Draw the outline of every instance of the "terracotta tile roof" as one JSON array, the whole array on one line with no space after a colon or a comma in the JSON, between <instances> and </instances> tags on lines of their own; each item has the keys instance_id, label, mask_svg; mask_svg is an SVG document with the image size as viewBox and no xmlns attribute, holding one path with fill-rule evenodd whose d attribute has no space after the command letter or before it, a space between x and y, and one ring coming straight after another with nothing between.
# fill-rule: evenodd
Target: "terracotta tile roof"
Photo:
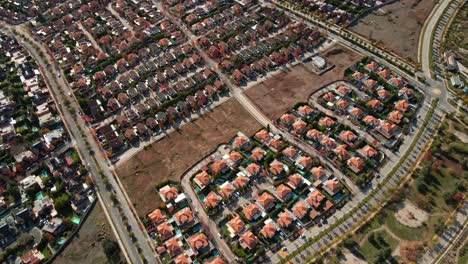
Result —
<instances>
[{"instance_id":1,"label":"terracotta tile roof","mask_svg":"<svg viewBox=\"0 0 468 264\"><path fill-rule=\"evenodd\" d=\"M371 107L373 109L377 109L383 107L383 103L377 99L372 99L367 102L367 105Z\"/></svg>"},{"instance_id":2,"label":"terracotta tile roof","mask_svg":"<svg viewBox=\"0 0 468 264\"><path fill-rule=\"evenodd\" d=\"M281 123L282 123L286 125L291 125L295 118L293 115L289 114L283 114L280 118Z\"/></svg>"},{"instance_id":3,"label":"terracotta tile roof","mask_svg":"<svg viewBox=\"0 0 468 264\"><path fill-rule=\"evenodd\" d=\"M304 122L304 121L300 119L295 122L294 121L293 128L296 133L300 133L304 132L305 128L307 127L307 123Z\"/></svg>"},{"instance_id":4,"label":"terracotta tile roof","mask_svg":"<svg viewBox=\"0 0 468 264\"><path fill-rule=\"evenodd\" d=\"M165 185L167 186L162 187L159 191L164 198L168 201L175 199L179 194L177 188L173 186Z\"/></svg>"},{"instance_id":5,"label":"terracotta tile roof","mask_svg":"<svg viewBox=\"0 0 468 264\"><path fill-rule=\"evenodd\" d=\"M288 212L285 211L285 212L280 213L278 216L277 223L282 227L286 227L290 225L293 221L293 219L292 215Z\"/></svg>"},{"instance_id":6,"label":"terracotta tile roof","mask_svg":"<svg viewBox=\"0 0 468 264\"><path fill-rule=\"evenodd\" d=\"M336 104L337 107L341 109L345 109L349 106L348 102L345 102L347 101L340 99L342 100L339 100Z\"/></svg>"},{"instance_id":7,"label":"terracotta tile roof","mask_svg":"<svg viewBox=\"0 0 468 264\"><path fill-rule=\"evenodd\" d=\"M381 122L378 119L370 115L368 115L364 117L363 120L367 125L370 125L375 126L377 125Z\"/></svg>"},{"instance_id":8,"label":"terracotta tile roof","mask_svg":"<svg viewBox=\"0 0 468 264\"><path fill-rule=\"evenodd\" d=\"M348 142L352 142L358 138L353 132L349 130L345 130L340 133L338 137L343 141Z\"/></svg>"},{"instance_id":9,"label":"terracotta tile roof","mask_svg":"<svg viewBox=\"0 0 468 264\"><path fill-rule=\"evenodd\" d=\"M297 154L297 150L292 146L290 146L288 147L281 152L286 156L290 158L292 158Z\"/></svg>"},{"instance_id":10,"label":"terracotta tile roof","mask_svg":"<svg viewBox=\"0 0 468 264\"><path fill-rule=\"evenodd\" d=\"M354 107L348 112L354 117L361 117L364 113L360 108Z\"/></svg>"},{"instance_id":11,"label":"terracotta tile roof","mask_svg":"<svg viewBox=\"0 0 468 264\"><path fill-rule=\"evenodd\" d=\"M312 158L308 156L302 156L297 159L297 164L301 166L302 166L303 169L306 169L310 167L311 165L312 167Z\"/></svg>"},{"instance_id":12,"label":"terracotta tile roof","mask_svg":"<svg viewBox=\"0 0 468 264\"><path fill-rule=\"evenodd\" d=\"M270 166L269 170L273 175L277 175L281 174L284 170L284 164L276 159L271 163L270 162Z\"/></svg>"},{"instance_id":13,"label":"terracotta tile roof","mask_svg":"<svg viewBox=\"0 0 468 264\"><path fill-rule=\"evenodd\" d=\"M188 264L192 263L189 259L186 253L185 253L183 254L182 254L176 257L174 261L175 264Z\"/></svg>"},{"instance_id":14,"label":"terracotta tile roof","mask_svg":"<svg viewBox=\"0 0 468 264\"><path fill-rule=\"evenodd\" d=\"M307 131L307 137L309 138L313 138L318 140L319 139L323 136L323 133L316 129L312 129Z\"/></svg>"},{"instance_id":15,"label":"terracotta tile roof","mask_svg":"<svg viewBox=\"0 0 468 264\"><path fill-rule=\"evenodd\" d=\"M221 198L213 191L212 191L205 197L204 202L207 207L216 207L219 203L221 200Z\"/></svg>"},{"instance_id":16,"label":"terracotta tile roof","mask_svg":"<svg viewBox=\"0 0 468 264\"><path fill-rule=\"evenodd\" d=\"M335 100L335 96L336 97L334 93L330 92L328 92L321 97L326 101L330 102Z\"/></svg>"},{"instance_id":17,"label":"terracotta tile roof","mask_svg":"<svg viewBox=\"0 0 468 264\"><path fill-rule=\"evenodd\" d=\"M358 154L359 153L363 156L369 158L371 158L377 155L379 153L374 148L368 145L367 145L362 148L358 150Z\"/></svg>"},{"instance_id":18,"label":"terracotta tile roof","mask_svg":"<svg viewBox=\"0 0 468 264\"><path fill-rule=\"evenodd\" d=\"M165 246L168 252L171 257L174 257L182 253L183 251L183 249L179 243L179 240L175 237L171 239L167 241L166 240Z\"/></svg>"},{"instance_id":19,"label":"terracotta tile roof","mask_svg":"<svg viewBox=\"0 0 468 264\"><path fill-rule=\"evenodd\" d=\"M347 94L349 91L349 90L346 86L342 85L337 88L337 89L340 94L343 95Z\"/></svg>"},{"instance_id":20,"label":"terracotta tile roof","mask_svg":"<svg viewBox=\"0 0 468 264\"><path fill-rule=\"evenodd\" d=\"M150 218L151 219L153 223L157 224L162 222L163 221L167 218L166 214L159 209L155 209L154 211L149 214L148 213L148 218Z\"/></svg>"},{"instance_id":21,"label":"terracotta tile roof","mask_svg":"<svg viewBox=\"0 0 468 264\"><path fill-rule=\"evenodd\" d=\"M194 176L196 177L194 178L199 182L196 184L201 183L198 185L203 185L199 187L203 187L209 184L211 180L210 175L205 171L203 171Z\"/></svg>"},{"instance_id":22,"label":"terracotta tile roof","mask_svg":"<svg viewBox=\"0 0 468 264\"><path fill-rule=\"evenodd\" d=\"M310 106L306 105L302 105L304 106L300 106L297 110L297 112L303 115L308 115L313 112L313 110Z\"/></svg>"},{"instance_id":23,"label":"terracotta tile roof","mask_svg":"<svg viewBox=\"0 0 468 264\"><path fill-rule=\"evenodd\" d=\"M243 158L242 154L236 151L231 151L229 155L229 159L233 162L235 163L236 162L242 159Z\"/></svg>"},{"instance_id":24,"label":"terracotta tile roof","mask_svg":"<svg viewBox=\"0 0 468 264\"><path fill-rule=\"evenodd\" d=\"M319 167L315 167L311 169L311 172L316 178L320 178L326 175L326 170L321 166L317 166Z\"/></svg>"},{"instance_id":25,"label":"terracotta tile roof","mask_svg":"<svg viewBox=\"0 0 468 264\"><path fill-rule=\"evenodd\" d=\"M198 251L209 246L209 241L207 237L204 233L197 233L188 238L188 243L193 250Z\"/></svg>"},{"instance_id":26,"label":"terracotta tile roof","mask_svg":"<svg viewBox=\"0 0 468 264\"><path fill-rule=\"evenodd\" d=\"M302 200L300 200L300 201L296 203L292 209L292 211L297 218L301 219L307 214L310 209L308 205Z\"/></svg>"},{"instance_id":27,"label":"terracotta tile roof","mask_svg":"<svg viewBox=\"0 0 468 264\"><path fill-rule=\"evenodd\" d=\"M245 216L249 221L253 221L255 216L260 214L261 212L258 206L254 204L250 204L245 207L244 208L242 211Z\"/></svg>"},{"instance_id":28,"label":"terracotta tile roof","mask_svg":"<svg viewBox=\"0 0 468 264\"><path fill-rule=\"evenodd\" d=\"M331 148L335 148L336 147L336 143L334 139L330 137L326 136L324 136L321 141L320 140L321 145L325 146L331 149Z\"/></svg>"},{"instance_id":29,"label":"terracotta tile roof","mask_svg":"<svg viewBox=\"0 0 468 264\"><path fill-rule=\"evenodd\" d=\"M312 220L319 216L320 215L319 212L312 208L310 211L309 216Z\"/></svg>"},{"instance_id":30,"label":"terracotta tile roof","mask_svg":"<svg viewBox=\"0 0 468 264\"><path fill-rule=\"evenodd\" d=\"M242 221L239 216L237 216L235 217L229 221L228 221L227 225L237 234L242 231L245 227L245 225Z\"/></svg>"},{"instance_id":31,"label":"terracotta tile roof","mask_svg":"<svg viewBox=\"0 0 468 264\"><path fill-rule=\"evenodd\" d=\"M275 194L283 200L285 200L288 196L292 194L292 192L290 188L283 184L281 184L276 188L275 193Z\"/></svg>"},{"instance_id":32,"label":"terracotta tile roof","mask_svg":"<svg viewBox=\"0 0 468 264\"><path fill-rule=\"evenodd\" d=\"M299 185L303 183L304 179L302 176L296 173L297 174L293 174L289 176L288 177L288 185L292 186L293 188L297 188Z\"/></svg>"},{"instance_id":33,"label":"terracotta tile roof","mask_svg":"<svg viewBox=\"0 0 468 264\"><path fill-rule=\"evenodd\" d=\"M342 144L335 148L334 151L335 155L337 155L340 160L344 160L349 158L350 157L350 153L346 150L346 145Z\"/></svg>"},{"instance_id":34,"label":"terracotta tile roof","mask_svg":"<svg viewBox=\"0 0 468 264\"><path fill-rule=\"evenodd\" d=\"M389 96L389 92L387 90L383 89L379 89L377 92L377 94L378 94L380 98L384 99L388 97Z\"/></svg>"},{"instance_id":35,"label":"terracotta tile roof","mask_svg":"<svg viewBox=\"0 0 468 264\"><path fill-rule=\"evenodd\" d=\"M387 120L391 121L392 123L399 124L404 117L404 116L401 112L397 110L393 110L392 113L391 111L387 117Z\"/></svg>"},{"instance_id":36,"label":"terracotta tile roof","mask_svg":"<svg viewBox=\"0 0 468 264\"><path fill-rule=\"evenodd\" d=\"M242 147L248 140L245 136L237 136L234 140L233 144L234 148L237 148L238 149Z\"/></svg>"},{"instance_id":37,"label":"terracotta tile roof","mask_svg":"<svg viewBox=\"0 0 468 264\"><path fill-rule=\"evenodd\" d=\"M353 73L353 75L352 75L354 78L361 79L364 77L364 74L360 72L356 71L358 72Z\"/></svg>"},{"instance_id":38,"label":"terracotta tile roof","mask_svg":"<svg viewBox=\"0 0 468 264\"><path fill-rule=\"evenodd\" d=\"M252 250L257 246L258 242L259 242L257 237L250 231L248 231L246 232L240 236L239 241L243 244L250 250Z\"/></svg>"},{"instance_id":39,"label":"terracotta tile roof","mask_svg":"<svg viewBox=\"0 0 468 264\"><path fill-rule=\"evenodd\" d=\"M265 192L260 196L259 196L257 200L263 208L268 209L272 207L270 206L273 206L275 202L275 200L272 195L267 192Z\"/></svg>"},{"instance_id":40,"label":"terracotta tile roof","mask_svg":"<svg viewBox=\"0 0 468 264\"><path fill-rule=\"evenodd\" d=\"M220 190L219 193L223 198L227 198L231 196L235 191L236 189L231 183L227 182L225 182L220 186Z\"/></svg>"},{"instance_id":41,"label":"terracotta tile roof","mask_svg":"<svg viewBox=\"0 0 468 264\"><path fill-rule=\"evenodd\" d=\"M392 123L387 121L383 121L378 128L378 131L382 133L385 137L389 138L396 132L397 128L397 126L396 125Z\"/></svg>"},{"instance_id":42,"label":"terracotta tile roof","mask_svg":"<svg viewBox=\"0 0 468 264\"><path fill-rule=\"evenodd\" d=\"M218 174L216 173L221 173L221 171L225 170L228 166L225 160L221 159L216 161L211 165L211 171L212 169L213 173Z\"/></svg>"},{"instance_id":43,"label":"terracotta tile roof","mask_svg":"<svg viewBox=\"0 0 468 264\"><path fill-rule=\"evenodd\" d=\"M267 142L268 141L270 137L268 132L264 129L263 129L259 131L255 134L255 138L260 141L265 142Z\"/></svg>"},{"instance_id":44,"label":"terracotta tile roof","mask_svg":"<svg viewBox=\"0 0 468 264\"><path fill-rule=\"evenodd\" d=\"M262 149L258 147L256 147L256 148L252 150L251 154L251 158L255 161L261 161L265 155L265 151Z\"/></svg>"},{"instance_id":45,"label":"terracotta tile roof","mask_svg":"<svg viewBox=\"0 0 468 264\"><path fill-rule=\"evenodd\" d=\"M403 99L399 100L395 105L394 108L402 112L406 112L408 110L409 104L407 100Z\"/></svg>"},{"instance_id":46,"label":"terracotta tile roof","mask_svg":"<svg viewBox=\"0 0 468 264\"><path fill-rule=\"evenodd\" d=\"M306 198L307 203L308 203L315 208L316 208L320 207L321 203L326 199L325 197L319 190L315 189L314 189L310 195Z\"/></svg>"},{"instance_id":47,"label":"terracotta tile roof","mask_svg":"<svg viewBox=\"0 0 468 264\"><path fill-rule=\"evenodd\" d=\"M158 234L161 240L166 240L174 235L172 227L166 222L161 223L163 224L158 225L156 229L157 229Z\"/></svg>"},{"instance_id":48,"label":"terracotta tile roof","mask_svg":"<svg viewBox=\"0 0 468 264\"><path fill-rule=\"evenodd\" d=\"M330 194L332 195L336 193L341 190L342 186L340 182L336 179L330 179L325 182L324 185L331 193Z\"/></svg>"},{"instance_id":49,"label":"terracotta tile roof","mask_svg":"<svg viewBox=\"0 0 468 264\"><path fill-rule=\"evenodd\" d=\"M385 68L386 69L383 69L377 73L380 75L380 76L386 79L389 75L391 73L390 70Z\"/></svg>"},{"instance_id":50,"label":"terracotta tile roof","mask_svg":"<svg viewBox=\"0 0 468 264\"><path fill-rule=\"evenodd\" d=\"M263 237L267 238L271 238L275 235L277 231L277 227L274 225L272 221L270 221L270 222L264 225L260 231Z\"/></svg>"},{"instance_id":51,"label":"terracotta tile roof","mask_svg":"<svg viewBox=\"0 0 468 264\"><path fill-rule=\"evenodd\" d=\"M365 68L370 71L374 71L378 68L378 64L376 62L372 61L372 62L366 65Z\"/></svg>"},{"instance_id":52,"label":"terracotta tile roof","mask_svg":"<svg viewBox=\"0 0 468 264\"><path fill-rule=\"evenodd\" d=\"M259 165L255 163L251 163L244 169L251 175L257 175L260 171L261 169Z\"/></svg>"},{"instance_id":53,"label":"terracotta tile roof","mask_svg":"<svg viewBox=\"0 0 468 264\"><path fill-rule=\"evenodd\" d=\"M375 87L377 85L377 81L376 81L372 79L367 79L364 83L366 87L371 88Z\"/></svg>"},{"instance_id":54,"label":"terracotta tile roof","mask_svg":"<svg viewBox=\"0 0 468 264\"><path fill-rule=\"evenodd\" d=\"M243 175L238 175L233 181L232 183L235 187L239 189L245 186L246 186L250 179Z\"/></svg>"},{"instance_id":55,"label":"terracotta tile roof","mask_svg":"<svg viewBox=\"0 0 468 264\"><path fill-rule=\"evenodd\" d=\"M331 118L327 116L325 116L320 119L318 123L322 126L329 127L333 126L335 123L335 121Z\"/></svg>"},{"instance_id":56,"label":"terracotta tile roof","mask_svg":"<svg viewBox=\"0 0 468 264\"><path fill-rule=\"evenodd\" d=\"M226 263L222 258L218 256L219 257L216 257L210 261L205 261L204 264L224 264Z\"/></svg>"},{"instance_id":57,"label":"terracotta tile roof","mask_svg":"<svg viewBox=\"0 0 468 264\"><path fill-rule=\"evenodd\" d=\"M352 158L348 159L347 164L354 172L360 172L365 166L365 164L363 160L359 157L350 157Z\"/></svg>"},{"instance_id":58,"label":"terracotta tile roof","mask_svg":"<svg viewBox=\"0 0 468 264\"><path fill-rule=\"evenodd\" d=\"M274 138L272 138L269 142L268 144L272 147L278 150L280 149L283 143L280 139Z\"/></svg>"},{"instance_id":59,"label":"terracotta tile roof","mask_svg":"<svg viewBox=\"0 0 468 264\"><path fill-rule=\"evenodd\" d=\"M184 225L184 224L192 222L194 218L193 213L189 207L185 207L174 214L174 216L179 224L180 225Z\"/></svg>"}]
</instances>

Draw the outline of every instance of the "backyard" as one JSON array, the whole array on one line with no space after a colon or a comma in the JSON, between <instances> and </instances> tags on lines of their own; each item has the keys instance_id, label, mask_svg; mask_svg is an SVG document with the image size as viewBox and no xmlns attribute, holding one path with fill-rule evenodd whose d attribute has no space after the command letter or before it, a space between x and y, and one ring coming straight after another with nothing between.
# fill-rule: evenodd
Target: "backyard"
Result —
<instances>
[{"instance_id":1,"label":"backyard","mask_svg":"<svg viewBox=\"0 0 468 264\"><path fill-rule=\"evenodd\" d=\"M188 168L210 152L219 144L226 142L230 139L239 131L249 136L260 128L260 124L247 112L242 107L236 100L230 99L209 113L204 115L195 121L184 126L179 130L168 135L161 140L154 143L142 151L120 166L117 171L124 185L140 216L144 216L160 204L160 199L154 187L158 183L169 180L179 181L181 176Z\"/></svg>"},{"instance_id":2,"label":"backyard","mask_svg":"<svg viewBox=\"0 0 468 264\"><path fill-rule=\"evenodd\" d=\"M424 23L437 1L433 0L402 0L386 6L362 18L354 25L350 29L354 32L364 37L379 43L403 57L410 59L414 62L417 62L417 54L419 34Z\"/></svg>"}]
</instances>

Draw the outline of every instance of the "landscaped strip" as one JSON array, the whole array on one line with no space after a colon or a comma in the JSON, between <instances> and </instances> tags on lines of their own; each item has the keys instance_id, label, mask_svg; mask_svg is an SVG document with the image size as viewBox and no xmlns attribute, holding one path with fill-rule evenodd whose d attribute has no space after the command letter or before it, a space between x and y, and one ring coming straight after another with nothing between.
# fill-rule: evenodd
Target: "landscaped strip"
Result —
<instances>
[{"instance_id":1,"label":"landscaped strip","mask_svg":"<svg viewBox=\"0 0 468 264\"><path fill-rule=\"evenodd\" d=\"M376 188L354 208L340 219L325 230L321 232L315 237L310 239L296 250L292 252L280 261L280 263L286 263L299 254L304 250L328 234L342 223L347 220L355 214L359 209L367 204L377 193L381 188L383 186L388 183L388 182L398 170L402 164L408 157L411 153L417 142L421 136L435 111L437 105L439 100L438 97L432 101L431 106L426 115L422 125L406 152L403 154L398 162L389 173L385 179L379 184L378 188ZM319 251L314 254L310 255L306 260L313 260L328 249L324 246ZM334 244L339 241L343 239L343 236L335 238L330 244ZM353 226L358 226L363 223L361 221ZM374 211L380 210L380 207L376 207Z\"/></svg>"}]
</instances>

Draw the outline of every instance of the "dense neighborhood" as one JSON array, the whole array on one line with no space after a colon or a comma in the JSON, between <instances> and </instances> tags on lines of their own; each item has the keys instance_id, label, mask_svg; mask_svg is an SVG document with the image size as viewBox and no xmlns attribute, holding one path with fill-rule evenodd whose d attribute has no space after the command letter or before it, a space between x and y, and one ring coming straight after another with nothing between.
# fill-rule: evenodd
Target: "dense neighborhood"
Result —
<instances>
[{"instance_id":1,"label":"dense neighborhood","mask_svg":"<svg viewBox=\"0 0 468 264\"><path fill-rule=\"evenodd\" d=\"M36 263L48 259L63 245L80 223L81 220L94 203L95 197L92 181L76 150L73 146L60 118L55 105L34 60L15 40L5 35L0 35L1 130L1 148L0 209L1 213L0 226L0 247L2 251L0 258L2 262L15 261L16 255L21 263Z\"/></svg>"}]
</instances>

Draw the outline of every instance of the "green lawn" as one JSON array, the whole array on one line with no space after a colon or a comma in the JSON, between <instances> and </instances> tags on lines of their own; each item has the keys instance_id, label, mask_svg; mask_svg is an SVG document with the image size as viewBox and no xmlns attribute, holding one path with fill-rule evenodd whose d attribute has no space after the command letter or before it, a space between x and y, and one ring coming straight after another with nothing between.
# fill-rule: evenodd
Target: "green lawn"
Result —
<instances>
[{"instance_id":1,"label":"green lawn","mask_svg":"<svg viewBox=\"0 0 468 264\"><path fill-rule=\"evenodd\" d=\"M427 231L423 226L416 228L414 228L408 227L400 223L396 218L393 211L388 211L386 221L385 221L387 226L391 231L394 234L402 239L407 240L419 240L417 241L424 239L425 235Z\"/></svg>"},{"instance_id":2,"label":"green lawn","mask_svg":"<svg viewBox=\"0 0 468 264\"><path fill-rule=\"evenodd\" d=\"M459 253L458 264L464 264L468 263L468 244L465 243L463 247L461 248Z\"/></svg>"},{"instance_id":3,"label":"green lawn","mask_svg":"<svg viewBox=\"0 0 468 264\"><path fill-rule=\"evenodd\" d=\"M361 247L361 251L360 251L365 258L369 263L376 263L378 255L383 249L387 247L391 249L392 253L397 246L399 242L393 238L385 231L376 231L378 232L374 232L376 239L380 236L383 238L383 241L379 241L379 239L377 239L377 244L372 244L368 239Z\"/></svg>"}]
</instances>

